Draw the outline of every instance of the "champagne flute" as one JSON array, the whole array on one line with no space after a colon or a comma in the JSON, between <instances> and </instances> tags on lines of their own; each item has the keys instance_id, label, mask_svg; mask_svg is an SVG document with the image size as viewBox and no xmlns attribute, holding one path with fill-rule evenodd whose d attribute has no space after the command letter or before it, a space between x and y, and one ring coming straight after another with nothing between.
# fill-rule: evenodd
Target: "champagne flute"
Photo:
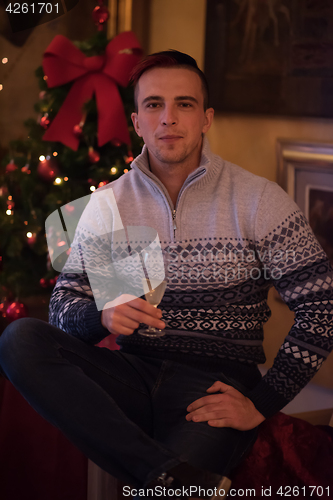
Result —
<instances>
[{"instance_id":1,"label":"champagne flute","mask_svg":"<svg viewBox=\"0 0 333 500\"><path fill-rule=\"evenodd\" d=\"M156 308L160 303L164 295L167 283L165 280L161 281L160 279L153 279L143 278L142 281L146 300L152 305ZM157 329L151 326L138 330L138 332L141 335L155 338L160 337L165 335L165 331Z\"/></svg>"}]
</instances>

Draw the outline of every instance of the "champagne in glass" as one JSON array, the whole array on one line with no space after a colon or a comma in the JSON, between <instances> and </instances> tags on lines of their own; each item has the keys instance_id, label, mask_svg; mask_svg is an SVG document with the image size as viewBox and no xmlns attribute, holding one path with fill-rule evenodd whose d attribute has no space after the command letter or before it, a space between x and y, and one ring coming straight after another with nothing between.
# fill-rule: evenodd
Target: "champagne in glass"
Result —
<instances>
[{"instance_id":1,"label":"champagne in glass","mask_svg":"<svg viewBox=\"0 0 333 500\"><path fill-rule=\"evenodd\" d=\"M156 308L160 303L162 299L165 292L167 282L165 280L161 281L160 280L143 278L142 281L146 300L152 305ZM165 335L165 331L157 329L151 326L149 326L146 328L138 330L138 333L145 336L154 337L160 337Z\"/></svg>"}]
</instances>

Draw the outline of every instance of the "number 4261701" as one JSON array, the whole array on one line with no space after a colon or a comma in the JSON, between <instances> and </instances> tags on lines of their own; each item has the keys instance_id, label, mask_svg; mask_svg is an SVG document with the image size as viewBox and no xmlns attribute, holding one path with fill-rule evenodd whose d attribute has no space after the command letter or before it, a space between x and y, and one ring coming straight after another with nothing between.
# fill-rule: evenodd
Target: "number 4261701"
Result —
<instances>
[{"instance_id":1,"label":"number 4261701","mask_svg":"<svg viewBox=\"0 0 333 500\"><path fill-rule=\"evenodd\" d=\"M12 14L18 14L33 13L31 14L37 13L41 13L45 12L48 14L54 13L59 14L59 4L57 3L54 4L50 3L34 3L34 2L30 4L26 3L9 3L5 10Z\"/></svg>"}]
</instances>

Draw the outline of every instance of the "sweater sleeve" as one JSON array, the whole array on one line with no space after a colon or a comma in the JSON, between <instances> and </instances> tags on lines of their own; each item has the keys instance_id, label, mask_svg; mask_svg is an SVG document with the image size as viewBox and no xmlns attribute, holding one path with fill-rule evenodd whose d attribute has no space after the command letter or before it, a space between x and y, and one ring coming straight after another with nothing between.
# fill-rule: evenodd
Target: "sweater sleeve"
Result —
<instances>
[{"instance_id":1,"label":"sweater sleeve","mask_svg":"<svg viewBox=\"0 0 333 500\"><path fill-rule=\"evenodd\" d=\"M266 417L273 415L291 401L312 378L321 366L333 348L332 312L333 308L333 271L326 255L314 235L306 219L298 207L284 191L274 183L268 182L262 196L256 219L256 240L257 252L269 278L287 305L295 314L295 322L280 348L272 366L260 382L248 395L260 412Z\"/></svg>"},{"instance_id":2,"label":"sweater sleeve","mask_svg":"<svg viewBox=\"0 0 333 500\"><path fill-rule=\"evenodd\" d=\"M109 331L102 326L101 319L101 313L104 305L115 297L119 292L117 281L112 264L110 238L110 232L100 214L98 199L93 194L79 221L71 247L70 254L58 279L50 300L49 313L49 322L68 333L89 343L96 344L108 335Z\"/></svg>"}]
</instances>

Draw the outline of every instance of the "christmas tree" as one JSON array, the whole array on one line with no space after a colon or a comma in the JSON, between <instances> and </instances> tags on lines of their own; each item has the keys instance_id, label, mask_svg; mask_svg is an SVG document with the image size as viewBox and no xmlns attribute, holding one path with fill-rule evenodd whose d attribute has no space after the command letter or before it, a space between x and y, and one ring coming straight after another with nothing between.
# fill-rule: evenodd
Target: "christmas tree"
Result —
<instances>
[{"instance_id":1,"label":"christmas tree","mask_svg":"<svg viewBox=\"0 0 333 500\"><path fill-rule=\"evenodd\" d=\"M27 139L10 142L8 154L4 157L0 171L0 315L5 323L29 314L24 306L24 297L51 290L56 281L57 273L52 267L48 253L45 231L45 221L50 214L65 204L92 193L95 189L116 179L127 171L134 156L140 152L142 144L134 132L129 114L133 111L133 89L128 83L130 70L139 59L141 54L138 42L132 33L122 33L109 42L103 30L99 29L94 38L81 42L72 42L58 35L44 53L43 65L35 71L40 88L39 99L35 106L39 119L31 118L26 121ZM107 18L107 10L97 12L100 6L94 10L94 18L100 29Z\"/></svg>"}]
</instances>

